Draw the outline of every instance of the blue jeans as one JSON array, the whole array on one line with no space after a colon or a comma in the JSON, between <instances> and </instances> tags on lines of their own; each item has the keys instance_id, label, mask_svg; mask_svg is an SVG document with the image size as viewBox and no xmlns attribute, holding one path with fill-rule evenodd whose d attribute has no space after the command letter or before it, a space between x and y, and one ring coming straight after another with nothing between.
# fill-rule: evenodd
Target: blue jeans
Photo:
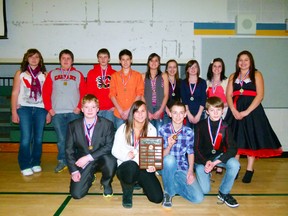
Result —
<instances>
[{"instance_id":1,"label":"blue jeans","mask_svg":"<svg viewBox=\"0 0 288 216\"><path fill-rule=\"evenodd\" d=\"M47 111L43 108L32 107L28 107L22 106L17 111L20 121L19 125L20 127L20 146L18 154L18 162L21 170L33 167L34 166L38 166L41 164L42 148L43 132L46 120Z\"/></svg>"},{"instance_id":2,"label":"blue jeans","mask_svg":"<svg viewBox=\"0 0 288 216\"><path fill-rule=\"evenodd\" d=\"M117 130L125 121L122 119L115 116L114 117L114 126L116 129Z\"/></svg>"},{"instance_id":3,"label":"blue jeans","mask_svg":"<svg viewBox=\"0 0 288 216\"><path fill-rule=\"evenodd\" d=\"M70 122L81 117L79 114L69 113L62 113L60 114L55 114L52 118L53 127L54 127L57 137L57 141L58 155L57 157L58 161L62 161L65 163L66 163L65 154L65 147L66 135L69 122Z\"/></svg>"},{"instance_id":4,"label":"blue jeans","mask_svg":"<svg viewBox=\"0 0 288 216\"><path fill-rule=\"evenodd\" d=\"M101 117L105 118L113 122L114 125L114 117L115 119L113 112L114 111L104 110L100 110L97 115ZM115 128L115 125L114 126Z\"/></svg>"},{"instance_id":5,"label":"blue jeans","mask_svg":"<svg viewBox=\"0 0 288 216\"><path fill-rule=\"evenodd\" d=\"M224 176L223 176L219 190L221 193L226 194L230 193L231 190L233 186L235 178L239 170L240 166L240 164L238 160L233 157L232 157L225 163L221 163L216 166L226 168L226 171ZM205 173L204 169L204 165L195 163L195 170L197 179L204 194L206 194L210 192L211 188L210 173Z\"/></svg>"},{"instance_id":6,"label":"blue jeans","mask_svg":"<svg viewBox=\"0 0 288 216\"><path fill-rule=\"evenodd\" d=\"M172 155L168 155L164 157L163 161L163 165L164 169L163 168L161 172L164 189L165 193L168 193L171 197L175 196L175 194L178 194L189 201L195 203L199 203L203 201L204 197L204 195L196 179L196 177L194 181L191 185L188 185L186 179L187 175L187 171L179 170L177 170L177 162L174 156Z\"/></svg>"}]
</instances>

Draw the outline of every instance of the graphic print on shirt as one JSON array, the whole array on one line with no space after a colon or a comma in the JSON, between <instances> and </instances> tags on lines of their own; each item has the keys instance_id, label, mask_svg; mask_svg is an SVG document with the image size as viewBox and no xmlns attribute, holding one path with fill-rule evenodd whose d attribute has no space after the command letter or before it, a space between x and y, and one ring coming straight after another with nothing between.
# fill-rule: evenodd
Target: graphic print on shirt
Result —
<instances>
[{"instance_id":1,"label":"graphic print on shirt","mask_svg":"<svg viewBox=\"0 0 288 216\"><path fill-rule=\"evenodd\" d=\"M96 84L99 89L106 88L104 89L108 89L110 88L110 84L111 76L109 75L104 77L106 78L103 80L101 76L98 76L95 81L96 81Z\"/></svg>"}]
</instances>

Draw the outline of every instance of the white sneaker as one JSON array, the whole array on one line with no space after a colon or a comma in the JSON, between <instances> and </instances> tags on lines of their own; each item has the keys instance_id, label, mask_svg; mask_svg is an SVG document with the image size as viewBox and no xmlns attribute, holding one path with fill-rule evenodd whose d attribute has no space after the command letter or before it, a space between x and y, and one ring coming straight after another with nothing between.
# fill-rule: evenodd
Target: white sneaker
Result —
<instances>
[{"instance_id":1,"label":"white sneaker","mask_svg":"<svg viewBox=\"0 0 288 216\"><path fill-rule=\"evenodd\" d=\"M33 172L36 173L43 171L42 170L41 166L33 166L32 169Z\"/></svg>"},{"instance_id":2,"label":"white sneaker","mask_svg":"<svg viewBox=\"0 0 288 216\"><path fill-rule=\"evenodd\" d=\"M33 175L33 172L31 168L26 168L28 169L21 170L21 172L23 175L24 176L28 176Z\"/></svg>"}]
</instances>

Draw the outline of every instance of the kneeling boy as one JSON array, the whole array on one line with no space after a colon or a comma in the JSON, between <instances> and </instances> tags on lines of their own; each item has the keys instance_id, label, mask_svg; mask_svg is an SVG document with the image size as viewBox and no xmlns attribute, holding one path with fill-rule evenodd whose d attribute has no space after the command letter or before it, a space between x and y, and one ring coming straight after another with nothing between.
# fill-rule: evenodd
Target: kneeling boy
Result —
<instances>
[{"instance_id":1,"label":"kneeling boy","mask_svg":"<svg viewBox=\"0 0 288 216\"><path fill-rule=\"evenodd\" d=\"M195 159L195 168L196 176L204 194L209 193L211 187L210 182L210 173L214 168L216 166L226 168L226 172L222 180L219 190L218 198L223 202L230 207L238 207L239 205L235 199L231 196L230 192L234 183L235 178L239 170L240 166L239 162L234 158L237 152L237 148L230 129L226 123L222 121L222 117L224 105L221 99L217 97L209 97L206 102L206 111L208 115L208 118L199 122L196 126L195 131L195 141L194 145Z\"/></svg>"}]
</instances>

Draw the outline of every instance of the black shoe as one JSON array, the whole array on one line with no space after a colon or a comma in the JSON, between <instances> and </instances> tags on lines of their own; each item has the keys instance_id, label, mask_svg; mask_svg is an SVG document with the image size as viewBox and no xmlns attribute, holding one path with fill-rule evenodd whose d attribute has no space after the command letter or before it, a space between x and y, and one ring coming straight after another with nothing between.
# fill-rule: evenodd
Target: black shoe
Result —
<instances>
[{"instance_id":1,"label":"black shoe","mask_svg":"<svg viewBox=\"0 0 288 216\"><path fill-rule=\"evenodd\" d=\"M229 194L224 194L219 191L218 198L220 200L228 206L232 208L238 207L239 205L237 201L235 201L237 200L233 198L231 194L227 193Z\"/></svg>"},{"instance_id":2,"label":"black shoe","mask_svg":"<svg viewBox=\"0 0 288 216\"><path fill-rule=\"evenodd\" d=\"M113 191L111 186L104 186L104 190L103 195L105 197L112 197L113 195Z\"/></svg>"},{"instance_id":3,"label":"black shoe","mask_svg":"<svg viewBox=\"0 0 288 216\"><path fill-rule=\"evenodd\" d=\"M246 172L242 180L243 183L250 183L252 179L254 173L254 169L253 171L246 170Z\"/></svg>"},{"instance_id":4,"label":"black shoe","mask_svg":"<svg viewBox=\"0 0 288 216\"><path fill-rule=\"evenodd\" d=\"M132 208L133 204L132 203L132 198L133 192L129 191L123 191L122 204L123 207L126 208Z\"/></svg>"},{"instance_id":5,"label":"black shoe","mask_svg":"<svg viewBox=\"0 0 288 216\"><path fill-rule=\"evenodd\" d=\"M168 193L164 193L163 202L162 201L162 206L166 208L171 208L172 206L172 198Z\"/></svg>"}]
</instances>

